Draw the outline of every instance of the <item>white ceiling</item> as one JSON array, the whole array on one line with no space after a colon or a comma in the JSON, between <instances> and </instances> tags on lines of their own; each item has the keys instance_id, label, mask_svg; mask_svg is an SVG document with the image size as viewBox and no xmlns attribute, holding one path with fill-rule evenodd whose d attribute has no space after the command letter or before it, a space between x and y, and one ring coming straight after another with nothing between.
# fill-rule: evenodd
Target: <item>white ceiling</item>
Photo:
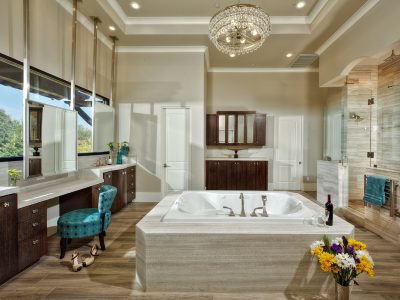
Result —
<instances>
[{"instance_id":1,"label":"white ceiling","mask_svg":"<svg viewBox=\"0 0 400 300\"><path fill-rule=\"evenodd\" d=\"M295 7L297 0L258 0L240 1L261 6L271 17L272 33L263 46L255 52L245 55L232 58L219 52L210 42L208 38L208 23L212 15L218 10L238 1L226 0L134 0L141 5L140 10L135 10L129 5L133 0L84 0L78 5L78 10L87 16L98 16L102 22L100 29L105 35L115 35L119 37L118 46L149 47L201 46L208 47L211 67L262 68L288 68L300 53L313 53L358 10L369 0L307 0L307 6L300 10ZM108 29L108 25L114 25L118 29L112 32ZM294 53L292 58L285 58L288 52Z\"/></svg>"}]
</instances>

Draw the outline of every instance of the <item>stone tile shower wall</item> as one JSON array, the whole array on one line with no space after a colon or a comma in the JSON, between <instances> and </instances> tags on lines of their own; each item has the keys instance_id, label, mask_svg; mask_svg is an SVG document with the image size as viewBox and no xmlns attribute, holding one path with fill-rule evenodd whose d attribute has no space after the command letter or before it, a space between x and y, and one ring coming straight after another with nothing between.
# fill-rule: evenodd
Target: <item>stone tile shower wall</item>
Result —
<instances>
[{"instance_id":1,"label":"stone tile shower wall","mask_svg":"<svg viewBox=\"0 0 400 300\"><path fill-rule=\"evenodd\" d=\"M378 168L388 169L400 171L400 57L390 62L386 62L378 66L378 75L379 79L378 90L378 124L379 128L378 133L378 149L377 162Z\"/></svg>"},{"instance_id":2,"label":"stone tile shower wall","mask_svg":"<svg viewBox=\"0 0 400 300\"><path fill-rule=\"evenodd\" d=\"M345 130L343 146L343 151L347 158L349 165L349 199L362 201L363 195L364 180L365 168L373 166L376 162L377 144L377 125L377 108L378 66L358 66L348 75L348 84L344 87L342 103L343 104L344 122L343 127ZM367 152L371 151L375 153L375 158L371 159L367 158ZM375 104L371 106L368 105L368 98L375 98ZM362 119L357 120L350 117L353 112Z\"/></svg>"}]
</instances>

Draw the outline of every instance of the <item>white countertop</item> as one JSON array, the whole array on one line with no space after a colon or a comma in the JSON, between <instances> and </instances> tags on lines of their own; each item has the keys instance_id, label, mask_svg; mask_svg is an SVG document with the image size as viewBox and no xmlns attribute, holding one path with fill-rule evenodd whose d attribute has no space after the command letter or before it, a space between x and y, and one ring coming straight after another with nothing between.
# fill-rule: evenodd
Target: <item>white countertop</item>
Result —
<instances>
[{"instance_id":1,"label":"white countertop","mask_svg":"<svg viewBox=\"0 0 400 300\"><path fill-rule=\"evenodd\" d=\"M237 158L225 157L207 157L206 160L217 160L234 161L267 161L269 160L263 157L241 157Z\"/></svg>"},{"instance_id":2,"label":"white countertop","mask_svg":"<svg viewBox=\"0 0 400 300\"><path fill-rule=\"evenodd\" d=\"M40 187L30 186L18 192L18 208L20 208L48 200L79 190L98 184L102 183L104 181L103 178L98 177L93 173L86 172L74 177L67 177L63 179L52 181L48 181L46 185L41 185Z\"/></svg>"},{"instance_id":3,"label":"white countertop","mask_svg":"<svg viewBox=\"0 0 400 300\"><path fill-rule=\"evenodd\" d=\"M17 193L18 189L17 187L0 187L0 197L3 196L9 195L10 194Z\"/></svg>"},{"instance_id":4,"label":"white countertop","mask_svg":"<svg viewBox=\"0 0 400 300\"><path fill-rule=\"evenodd\" d=\"M136 166L136 164L135 162L131 162L133 163L119 164L108 165L96 167L91 169L97 176L102 178L104 172L105 173L111 171L119 170L134 166Z\"/></svg>"}]
</instances>

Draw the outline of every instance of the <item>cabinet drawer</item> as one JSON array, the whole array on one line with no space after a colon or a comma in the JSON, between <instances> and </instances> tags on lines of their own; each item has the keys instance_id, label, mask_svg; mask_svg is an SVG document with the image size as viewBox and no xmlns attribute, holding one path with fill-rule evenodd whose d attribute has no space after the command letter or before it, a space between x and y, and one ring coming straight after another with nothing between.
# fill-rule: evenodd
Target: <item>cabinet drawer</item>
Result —
<instances>
[{"instance_id":1,"label":"cabinet drawer","mask_svg":"<svg viewBox=\"0 0 400 300\"><path fill-rule=\"evenodd\" d=\"M132 191L128 191L127 194L127 202L130 203L135 199L136 195L136 194L135 190L130 190Z\"/></svg>"},{"instance_id":2,"label":"cabinet drawer","mask_svg":"<svg viewBox=\"0 0 400 300\"><path fill-rule=\"evenodd\" d=\"M46 202L43 202L32 205L19 209L18 210L18 221L19 223L24 222L30 219L39 215L47 214L47 207Z\"/></svg>"},{"instance_id":3,"label":"cabinet drawer","mask_svg":"<svg viewBox=\"0 0 400 300\"><path fill-rule=\"evenodd\" d=\"M46 214L42 214L34 217L24 222L18 224L18 241L21 241L30 238L39 234L46 230L47 230L47 221Z\"/></svg>"},{"instance_id":4,"label":"cabinet drawer","mask_svg":"<svg viewBox=\"0 0 400 300\"><path fill-rule=\"evenodd\" d=\"M19 270L22 270L39 260L42 255L46 254L47 250L47 240L46 233L45 231L31 238L29 238L19 243L18 256L18 262Z\"/></svg>"},{"instance_id":5,"label":"cabinet drawer","mask_svg":"<svg viewBox=\"0 0 400 300\"><path fill-rule=\"evenodd\" d=\"M130 167L129 166L126 170L128 171L126 172L130 174L135 173L135 171L136 167L134 166Z\"/></svg>"},{"instance_id":6,"label":"cabinet drawer","mask_svg":"<svg viewBox=\"0 0 400 300\"><path fill-rule=\"evenodd\" d=\"M106 172L103 174L104 184L107 185L112 185L112 171L108 172Z\"/></svg>"},{"instance_id":7,"label":"cabinet drawer","mask_svg":"<svg viewBox=\"0 0 400 300\"><path fill-rule=\"evenodd\" d=\"M127 184L127 191L130 191L135 190L135 183L132 181L128 181Z\"/></svg>"}]
</instances>

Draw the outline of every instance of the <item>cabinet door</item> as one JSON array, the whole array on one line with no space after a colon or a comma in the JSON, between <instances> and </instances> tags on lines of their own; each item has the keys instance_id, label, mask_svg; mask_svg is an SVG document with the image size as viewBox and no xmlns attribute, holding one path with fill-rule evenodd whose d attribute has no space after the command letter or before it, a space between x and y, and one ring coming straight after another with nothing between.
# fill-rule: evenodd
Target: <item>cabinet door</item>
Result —
<instances>
[{"instance_id":1,"label":"cabinet door","mask_svg":"<svg viewBox=\"0 0 400 300\"><path fill-rule=\"evenodd\" d=\"M111 171L109 172L107 172L103 173L104 184L107 185L112 185L113 181L112 180L112 174L113 172Z\"/></svg>"},{"instance_id":2,"label":"cabinet door","mask_svg":"<svg viewBox=\"0 0 400 300\"><path fill-rule=\"evenodd\" d=\"M217 145L218 143L217 137L218 133L218 129L217 124L218 126L217 119L217 115L207 115L206 118L206 137L207 145Z\"/></svg>"},{"instance_id":3,"label":"cabinet door","mask_svg":"<svg viewBox=\"0 0 400 300\"><path fill-rule=\"evenodd\" d=\"M119 170L117 171L113 171L112 178L113 184L111 184L117 188L117 194L114 200L113 204L111 208L111 212L113 213L117 212L127 205L127 197L126 174L126 170Z\"/></svg>"},{"instance_id":4,"label":"cabinet door","mask_svg":"<svg viewBox=\"0 0 400 300\"><path fill-rule=\"evenodd\" d=\"M218 161L217 164L217 189L220 190L226 190L227 188L227 180L228 178L227 173L228 169L227 171L228 163L230 162L224 161Z\"/></svg>"},{"instance_id":5,"label":"cabinet door","mask_svg":"<svg viewBox=\"0 0 400 300\"><path fill-rule=\"evenodd\" d=\"M236 127L237 129L236 115L234 114L228 114L227 117L227 144L235 144L237 140L237 132Z\"/></svg>"},{"instance_id":6,"label":"cabinet door","mask_svg":"<svg viewBox=\"0 0 400 300\"><path fill-rule=\"evenodd\" d=\"M226 144L227 140L226 130L226 126L227 120L226 115L222 114L218 114L217 116L218 128L218 144Z\"/></svg>"},{"instance_id":7,"label":"cabinet door","mask_svg":"<svg viewBox=\"0 0 400 300\"><path fill-rule=\"evenodd\" d=\"M254 144L260 146L264 146L266 143L266 115L264 114L257 114L255 115L254 128Z\"/></svg>"},{"instance_id":8,"label":"cabinet door","mask_svg":"<svg viewBox=\"0 0 400 300\"><path fill-rule=\"evenodd\" d=\"M253 161L249 161L247 162L246 163L246 168L247 172L246 177L246 189L249 190L256 190L257 172L257 163Z\"/></svg>"},{"instance_id":9,"label":"cabinet door","mask_svg":"<svg viewBox=\"0 0 400 300\"><path fill-rule=\"evenodd\" d=\"M2 197L0 197L0 284L4 282L13 276L18 272L18 233L17 202L17 198L15 194Z\"/></svg>"},{"instance_id":10,"label":"cabinet door","mask_svg":"<svg viewBox=\"0 0 400 300\"><path fill-rule=\"evenodd\" d=\"M236 190L247 190L247 181L248 175L247 164L249 162L243 161L234 162L236 163L235 169L236 173L235 175L236 181Z\"/></svg>"},{"instance_id":11,"label":"cabinet door","mask_svg":"<svg viewBox=\"0 0 400 300\"><path fill-rule=\"evenodd\" d=\"M216 190L217 188L217 161L206 161L206 189L209 190Z\"/></svg>"},{"instance_id":12,"label":"cabinet door","mask_svg":"<svg viewBox=\"0 0 400 300\"><path fill-rule=\"evenodd\" d=\"M268 188L267 179L268 181L267 174L268 170L268 166L267 161L259 161L255 163L257 164L256 168L256 184L255 189L257 190L261 190L266 191Z\"/></svg>"}]
</instances>

